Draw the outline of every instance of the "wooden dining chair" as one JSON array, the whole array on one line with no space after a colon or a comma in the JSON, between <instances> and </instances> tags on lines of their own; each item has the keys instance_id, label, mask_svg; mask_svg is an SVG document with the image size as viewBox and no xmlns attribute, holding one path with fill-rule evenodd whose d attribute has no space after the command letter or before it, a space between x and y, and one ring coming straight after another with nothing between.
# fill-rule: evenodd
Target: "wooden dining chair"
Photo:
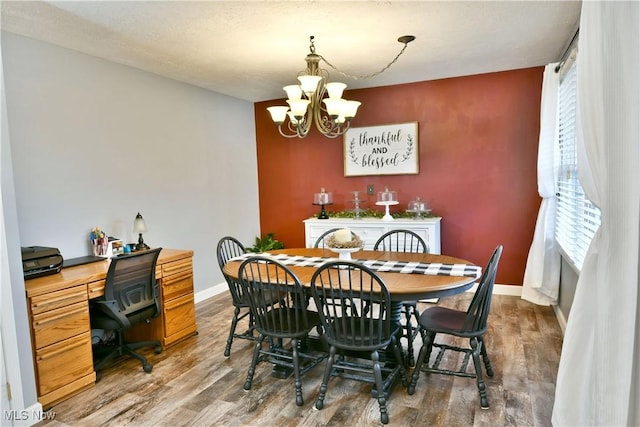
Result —
<instances>
[{"instance_id":1,"label":"wooden dining chair","mask_svg":"<svg viewBox=\"0 0 640 427\"><path fill-rule=\"evenodd\" d=\"M335 376L366 382L374 385L373 395L378 400L381 422L387 424L389 420L387 404L394 383L399 376L403 385L407 386L407 377L401 352L397 339L400 331L400 324L391 322L390 315L391 301L389 291L381 278L372 270L361 264L350 261L329 261L320 266L312 276L311 287L313 298L318 309L326 340L330 346L324 374L315 406L318 410L323 408L330 379ZM354 352L362 356L358 359L345 357L343 352ZM395 360L381 360L390 354ZM341 304L340 301L350 301L352 304Z\"/></svg>"},{"instance_id":2,"label":"wooden dining chair","mask_svg":"<svg viewBox=\"0 0 640 427\"><path fill-rule=\"evenodd\" d=\"M243 291L240 282L226 274L223 269L224 265L232 258L242 255L246 253L245 247L236 238L229 236L222 237L217 245L217 258L219 266L226 281L232 298L232 303L234 307L234 313L231 322L230 331L227 340L224 352L225 358L230 356L232 343L234 338L238 338L251 340L255 340L258 336L253 332L255 331L254 322L250 309L248 300ZM241 333L236 333L238 322L248 316L248 329Z\"/></svg>"},{"instance_id":3,"label":"wooden dining chair","mask_svg":"<svg viewBox=\"0 0 640 427\"><path fill-rule=\"evenodd\" d=\"M489 377L493 377L493 371L484 340L484 335L487 329L487 321L490 310L493 289L499 261L503 248L500 244L494 251L480 279L479 284L470 304L466 311L460 311L442 307L432 307L424 311L419 319L419 324L423 342L408 390L408 394L413 394L421 372L434 373L476 378L480 399L481 408L486 410L489 406L488 399L480 362L481 355L486 373ZM455 371L439 367L447 350L465 354L459 370ZM464 348L435 342L436 334L445 334L460 337L469 338L471 348ZM431 352L433 347L439 348L439 352L433 363L429 365ZM473 360L475 372L467 372L467 367L470 355Z\"/></svg>"},{"instance_id":4,"label":"wooden dining chair","mask_svg":"<svg viewBox=\"0 0 640 427\"><path fill-rule=\"evenodd\" d=\"M296 400L296 405L302 406L304 402L302 391L301 377L328 356L325 351L306 351L303 341L314 328L321 334L320 322L318 313L307 309L308 298L297 276L285 265L268 257L255 255L243 261L239 269L239 277L244 293L247 297L256 328L259 334L244 386L244 390L250 390L257 365L264 361L293 371ZM268 346L263 346L266 339ZM289 340L288 344L283 341Z\"/></svg>"},{"instance_id":5,"label":"wooden dining chair","mask_svg":"<svg viewBox=\"0 0 640 427\"><path fill-rule=\"evenodd\" d=\"M384 234L378 239L374 245L374 250L385 251L419 253L429 253L429 247L420 235L410 230L402 229L395 229ZM417 301L403 301L401 311L406 320L403 330L403 335L407 340L407 366L414 366L414 353L413 342L419 331L418 322L420 314L417 305Z\"/></svg>"}]
</instances>

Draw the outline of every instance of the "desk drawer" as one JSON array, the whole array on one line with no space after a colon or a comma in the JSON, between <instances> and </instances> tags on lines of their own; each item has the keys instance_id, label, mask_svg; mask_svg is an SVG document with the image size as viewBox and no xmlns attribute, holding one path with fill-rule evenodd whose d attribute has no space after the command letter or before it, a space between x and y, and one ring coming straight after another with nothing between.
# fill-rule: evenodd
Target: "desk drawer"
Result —
<instances>
[{"instance_id":1,"label":"desk drawer","mask_svg":"<svg viewBox=\"0 0 640 427\"><path fill-rule=\"evenodd\" d=\"M87 288L85 284L77 286L41 295L35 296L30 299L31 311L32 315L34 315L66 306L79 302L87 302Z\"/></svg>"},{"instance_id":2,"label":"desk drawer","mask_svg":"<svg viewBox=\"0 0 640 427\"><path fill-rule=\"evenodd\" d=\"M100 280L88 283L88 298L91 299L99 297L104 296L104 292L106 280Z\"/></svg>"},{"instance_id":3,"label":"desk drawer","mask_svg":"<svg viewBox=\"0 0 640 427\"><path fill-rule=\"evenodd\" d=\"M195 325L195 312L194 297L192 293L191 293L166 302L163 308L163 314L165 330L165 336L169 337Z\"/></svg>"},{"instance_id":4,"label":"desk drawer","mask_svg":"<svg viewBox=\"0 0 640 427\"><path fill-rule=\"evenodd\" d=\"M178 273L163 277L162 282L162 286L163 300L166 302L173 299L193 292L193 275L191 269L186 271L181 271Z\"/></svg>"},{"instance_id":5,"label":"desk drawer","mask_svg":"<svg viewBox=\"0 0 640 427\"><path fill-rule=\"evenodd\" d=\"M177 274L183 272L187 271L192 272L193 268L192 258L190 257L162 264L161 269L162 267L162 276L163 278L169 275Z\"/></svg>"},{"instance_id":6,"label":"desk drawer","mask_svg":"<svg viewBox=\"0 0 640 427\"><path fill-rule=\"evenodd\" d=\"M79 302L68 306L38 314L33 316L32 323L34 343L34 348L39 349L90 330L90 325L88 305L86 302Z\"/></svg>"},{"instance_id":7,"label":"desk drawer","mask_svg":"<svg viewBox=\"0 0 640 427\"><path fill-rule=\"evenodd\" d=\"M36 367L38 375L38 387L39 395L43 395L51 392L70 383L76 379L93 373L93 364L90 332L86 332L82 334L36 351Z\"/></svg>"}]
</instances>

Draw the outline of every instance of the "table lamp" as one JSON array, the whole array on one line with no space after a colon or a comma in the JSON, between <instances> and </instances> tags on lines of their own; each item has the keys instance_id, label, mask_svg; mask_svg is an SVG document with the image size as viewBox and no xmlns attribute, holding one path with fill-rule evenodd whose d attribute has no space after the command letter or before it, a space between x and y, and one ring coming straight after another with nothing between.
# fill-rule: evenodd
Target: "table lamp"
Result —
<instances>
[{"instance_id":1,"label":"table lamp","mask_svg":"<svg viewBox=\"0 0 640 427\"><path fill-rule=\"evenodd\" d=\"M143 240L142 233L147 232L146 224L143 218L139 212L138 213L134 221L133 229L134 233L138 233L139 235L138 243L136 246L136 251L145 250L149 249L149 246L145 244Z\"/></svg>"}]
</instances>

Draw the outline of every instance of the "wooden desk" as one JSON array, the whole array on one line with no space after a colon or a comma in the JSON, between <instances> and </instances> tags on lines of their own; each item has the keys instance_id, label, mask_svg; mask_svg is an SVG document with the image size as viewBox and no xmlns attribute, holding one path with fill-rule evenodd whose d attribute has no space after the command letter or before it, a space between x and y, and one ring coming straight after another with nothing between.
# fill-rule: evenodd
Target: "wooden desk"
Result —
<instances>
[{"instance_id":1,"label":"wooden desk","mask_svg":"<svg viewBox=\"0 0 640 427\"><path fill-rule=\"evenodd\" d=\"M62 269L60 273L25 281L31 330L31 336L39 402L47 408L95 384L89 313L89 300L103 295L109 259L93 263ZM159 340L164 348L196 333L195 311L193 287L193 250L162 249L157 262L156 277L160 281L162 313L149 324L138 325L127 333L127 338L137 340Z\"/></svg>"},{"instance_id":2,"label":"wooden desk","mask_svg":"<svg viewBox=\"0 0 640 427\"><path fill-rule=\"evenodd\" d=\"M392 301L399 302L449 296L463 292L472 287L477 278L473 277L461 276L414 274L378 272L389 290ZM429 263L462 264L474 264L466 260L444 255L375 251L363 250L351 254L352 259L370 259L411 261ZM294 248L267 252L271 254L278 254L297 255L311 257L317 257L338 258L338 254L328 249L312 248ZM308 267L288 266L296 274L304 286L310 286L311 278L317 267ZM224 267L224 272L234 278L238 278L238 271L241 263L237 261L230 261Z\"/></svg>"}]
</instances>

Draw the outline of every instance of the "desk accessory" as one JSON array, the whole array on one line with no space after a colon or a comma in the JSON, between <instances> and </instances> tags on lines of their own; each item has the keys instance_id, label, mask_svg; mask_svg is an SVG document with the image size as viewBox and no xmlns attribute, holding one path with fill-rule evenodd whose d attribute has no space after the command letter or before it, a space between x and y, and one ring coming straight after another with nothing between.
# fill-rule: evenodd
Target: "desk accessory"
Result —
<instances>
[{"instance_id":1,"label":"desk accessory","mask_svg":"<svg viewBox=\"0 0 640 427\"><path fill-rule=\"evenodd\" d=\"M138 243L135 250L137 251L144 250L148 250L149 246L145 244L143 239L142 234L148 231L144 220L140 213L138 212L134 221L133 229L134 233L139 233Z\"/></svg>"},{"instance_id":2,"label":"desk accessory","mask_svg":"<svg viewBox=\"0 0 640 427\"><path fill-rule=\"evenodd\" d=\"M94 257L95 256L108 257L108 238L105 232L96 226L92 230L90 234L90 240Z\"/></svg>"}]
</instances>

